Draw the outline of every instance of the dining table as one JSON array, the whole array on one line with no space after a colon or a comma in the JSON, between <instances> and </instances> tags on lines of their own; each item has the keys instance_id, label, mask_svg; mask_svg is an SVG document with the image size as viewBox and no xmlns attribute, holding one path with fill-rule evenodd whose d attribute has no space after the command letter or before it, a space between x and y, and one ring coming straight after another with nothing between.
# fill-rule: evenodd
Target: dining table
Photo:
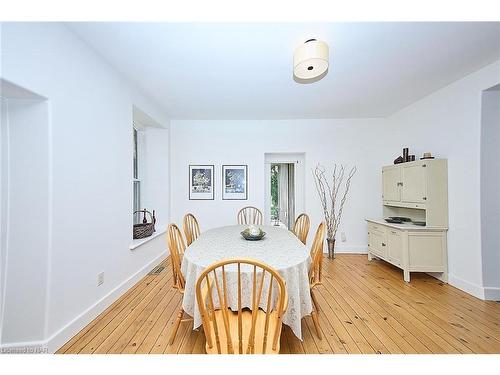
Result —
<instances>
[{"instance_id":1,"label":"dining table","mask_svg":"<svg viewBox=\"0 0 500 375\"><path fill-rule=\"evenodd\" d=\"M182 306L186 313L193 317L194 322L193 329L197 329L203 324L195 297L195 288L198 277L211 264L229 258L249 258L258 260L265 263L275 269L284 279L288 296L288 307L282 318L283 324L289 326L296 337L302 340L301 323L302 318L311 314L313 306L310 294L308 273L311 262L309 251L303 243L290 231L281 227L258 225L266 234L261 240L255 241L245 240L240 233L249 226L243 225L233 225L210 229L202 233L185 251L181 265L181 271L185 279L185 285ZM228 286L233 292L229 294L228 306L232 310L237 312L237 276L228 274ZM243 286L242 293L250 294L251 283ZM243 307L251 308L251 299L244 298ZM248 279L250 279L251 269L241 272L249 272ZM264 308L263 301L259 307Z\"/></svg>"}]
</instances>

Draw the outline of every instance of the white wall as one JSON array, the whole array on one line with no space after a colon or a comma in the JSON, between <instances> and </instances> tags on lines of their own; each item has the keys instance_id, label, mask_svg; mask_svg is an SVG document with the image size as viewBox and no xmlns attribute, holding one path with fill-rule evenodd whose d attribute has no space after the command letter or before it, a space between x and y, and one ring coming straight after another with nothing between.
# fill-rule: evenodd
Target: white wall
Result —
<instances>
[{"instance_id":1,"label":"white wall","mask_svg":"<svg viewBox=\"0 0 500 375\"><path fill-rule=\"evenodd\" d=\"M500 60L446 87L392 115L387 120L392 129L386 134L388 147L395 154L401 153L402 147L408 146L411 153L421 156L423 152L430 151L437 157L448 158L448 183L449 217L448 250L449 278L450 283L479 297L483 297L482 264L481 253L480 150L481 116L481 91L500 83Z\"/></svg>"},{"instance_id":2,"label":"white wall","mask_svg":"<svg viewBox=\"0 0 500 375\"><path fill-rule=\"evenodd\" d=\"M169 195L170 173L170 167L169 163L164 162L170 158L169 135L169 129L161 129L149 127L144 130L144 160L142 173L143 175L142 200L142 207L147 209L156 211L157 224L156 229L165 229L169 222L170 218L170 199Z\"/></svg>"},{"instance_id":3,"label":"white wall","mask_svg":"<svg viewBox=\"0 0 500 375\"><path fill-rule=\"evenodd\" d=\"M48 270L49 293L45 302L46 318L43 329L45 339L52 351L73 335L111 302L110 295L116 297L116 290L133 275L137 276L166 252L163 245L128 250L131 242L132 208L132 106L136 105L164 126L168 126L168 118L157 105L142 95L69 30L63 24L41 23L2 23L2 77L22 87L48 98L50 125L50 159L49 178L51 182L53 199L49 202L51 215L49 237L50 248L48 257L40 260L40 266ZM97 288L97 274L105 271L105 284ZM169 216L168 198L160 202L165 215ZM31 228L23 226L22 222L11 223L29 235ZM15 345L19 339L9 335L9 340L1 345ZM24 341L39 340L34 331L32 337L23 337ZM35 257L41 249L29 247ZM168 186L164 186L163 196L168 196ZM168 166L168 158L162 162Z\"/></svg>"},{"instance_id":4,"label":"white wall","mask_svg":"<svg viewBox=\"0 0 500 375\"><path fill-rule=\"evenodd\" d=\"M392 154L385 149L384 128L384 121L376 119L362 120L281 120L259 121L171 121L171 165L172 177L171 200L172 220L180 225L184 213L191 212L197 216L202 230L223 225L235 224L237 211L245 205L253 205L264 209L264 154L274 152L305 153L305 171L306 175L305 194L305 210L310 214L313 228L309 235L309 241L323 216L312 177L311 170L318 162L331 168L334 162L357 166L358 172L354 178L349 199L345 208L343 222L339 231L346 231L347 240L344 244L338 241L339 251L366 252L367 236L365 217L378 217L382 214L381 197L381 165L393 162ZM188 164L215 164L215 201L189 201L188 196ZM223 164L248 164L249 197L247 201L226 201L221 199L221 188L222 182L221 169Z\"/></svg>"},{"instance_id":5,"label":"white wall","mask_svg":"<svg viewBox=\"0 0 500 375\"><path fill-rule=\"evenodd\" d=\"M496 90L484 91L482 96L481 137L481 222L482 257L483 282L485 289L485 295L487 299L500 300L500 193L500 156L499 151L500 147L500 86L497 86Z\"/></svg>"}]
</instances>

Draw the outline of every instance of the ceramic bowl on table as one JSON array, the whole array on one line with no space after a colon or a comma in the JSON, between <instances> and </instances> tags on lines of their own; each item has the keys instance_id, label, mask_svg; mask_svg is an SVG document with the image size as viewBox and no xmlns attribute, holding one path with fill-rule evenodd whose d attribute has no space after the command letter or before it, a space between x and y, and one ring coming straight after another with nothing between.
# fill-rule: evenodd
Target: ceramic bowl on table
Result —
<instances>
[{"instance_id":1,"label":"ceramic bowl on table","mask_svg":"<svg viewBox=\"0 0 500 375\"><path fill-rule=\"evenodd\" d=\"M253 241L260 240L267 234L261 229L255 226L250 226L241 232L241 234L245 240Z\"/></svg>"}]
</instances>

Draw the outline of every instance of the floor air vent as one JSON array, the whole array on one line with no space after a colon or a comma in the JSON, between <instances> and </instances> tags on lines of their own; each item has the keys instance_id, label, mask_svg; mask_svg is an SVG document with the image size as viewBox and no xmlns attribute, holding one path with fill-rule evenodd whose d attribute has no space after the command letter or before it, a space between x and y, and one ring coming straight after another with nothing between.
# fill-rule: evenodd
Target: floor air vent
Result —
<instances>
[{"instance_id":1,"label":"floor air vent","mask_svg":"<svg viewBox=\"0 0 500 375\"><path fill-rule=\"evenodd\" d=\"M155 267L149 274L150 275L157 275L161 273L165 268L165 267L160 265L160 266Z\"/></svg>"}]
</instances>

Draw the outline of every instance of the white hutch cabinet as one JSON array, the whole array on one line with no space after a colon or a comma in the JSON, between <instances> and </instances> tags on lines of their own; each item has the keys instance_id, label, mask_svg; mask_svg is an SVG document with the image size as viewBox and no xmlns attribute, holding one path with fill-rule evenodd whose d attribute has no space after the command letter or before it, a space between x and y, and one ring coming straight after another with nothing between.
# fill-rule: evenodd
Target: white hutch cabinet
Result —
<instances>
[{"instance_id":1,"label":"white hutch cabinet","mask_svg":"<svg viewBox=\"0 0 500 375\"><path fill-rule=\"evenodd\" d=\"M414 221L424 221L427 225L421 226L412 223L396 224L388 223L383 219L367 219L368 225L368 259L377 258L384 260L402 269L406 283L410 281L410 272L428 272L443 281L447 282L447 252L446 235L448 227L447 174L447 161L443 159L428 159L383 167L382 171L383 201L383 209L384 217L395 216L407 217Z\"/></svg>"}]
</instances>

